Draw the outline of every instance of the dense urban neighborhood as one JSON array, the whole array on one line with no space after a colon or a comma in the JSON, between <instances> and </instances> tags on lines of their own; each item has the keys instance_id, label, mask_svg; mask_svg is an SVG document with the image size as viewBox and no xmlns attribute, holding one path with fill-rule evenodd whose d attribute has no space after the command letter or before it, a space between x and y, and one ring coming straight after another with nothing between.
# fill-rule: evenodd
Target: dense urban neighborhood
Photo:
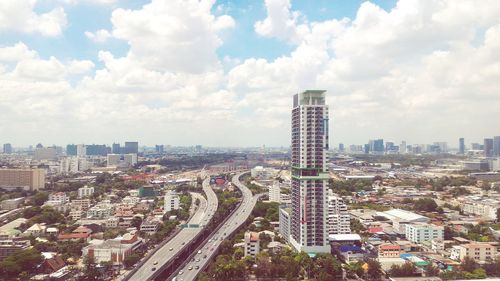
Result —
<instances>
[{"instance_id":1,"label":"dense urban neighborhood","mask_svg":"<svg viewBox=\"0 0 500 281\"><path fill-rule=\"evenodd\" d=\"M154 151L135 154L136 162L120 166L108 165L110 155L99 155L39 157L41 151L53 149L40 147L32 151L0 154L3 167L0 171L1 185L0 268L3 280L134 280L137 268L147 266L150 257L183 229L209 227L220 234L226 218L236 212L243 199L241 192L233 182L233 177L240 176L241 183L259 198L250 213L233 232L213 246L214 236L202 246L217 248L214 255L197 254L186 257L188 265L178 265L172 273L181 278L189 272L199 270L198 280L247 280L267 278L289 280L336 280L347 279L380 280L422 276L426 280L480 279L500 276L499 246L500 226L498 220L500 193L500 180L493 178L494 173L469 168L470 157L450 154L383 154L345 153L335 149L328 161L329 178L327 182L327 232L330 251L326 253L297 252L290 242L293 197L288 151L281 149L263 149L240 151L208 151L200 147L166 152L157 147ZM218 198L217 210L211 220L201 220L195 225L189 223L199 208L208 205L203 187L205 181ZM93 163L82 170L66 171L63 166L69 158ZM161 273L163 261L159 260L148 272L160 274L154 278L170 278ZM22 174L15 179L29 181L8 186L15 173ZM183 244L177 249L169 247L168 251L182 253Z\"/></svg>"}]
</instances>

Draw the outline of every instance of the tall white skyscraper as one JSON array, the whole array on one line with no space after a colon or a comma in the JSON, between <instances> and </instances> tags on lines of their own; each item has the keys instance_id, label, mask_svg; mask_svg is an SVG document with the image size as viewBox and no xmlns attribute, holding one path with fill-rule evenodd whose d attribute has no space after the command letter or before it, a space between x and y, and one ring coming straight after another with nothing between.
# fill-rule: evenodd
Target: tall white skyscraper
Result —
<instances>
[{"instance_id":1,"label":"tall white skyscraper","mask_svg":"<svg viewBox=\"0 0 500 281\"><path fill-rule=\"evenodd\" d=\"M292 200L290 226L290 242L296 250L311 253L330 252L327 229L328 223L327 188L327 181L329 177L326 164L327 160L329 121L328 107L325 102L325 90L309 90L293 96L292 122L291 167L292 178L291 182Z\"/></svg>"}]
</instances>

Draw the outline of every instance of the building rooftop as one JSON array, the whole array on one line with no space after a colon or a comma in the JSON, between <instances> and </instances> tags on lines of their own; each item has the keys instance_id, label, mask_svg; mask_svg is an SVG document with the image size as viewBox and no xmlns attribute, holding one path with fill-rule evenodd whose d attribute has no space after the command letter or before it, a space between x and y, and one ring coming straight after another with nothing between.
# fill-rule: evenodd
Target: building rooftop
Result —
<instances>
[{"instance_id":1,"label":"building rooftop","mask_svg":"<svg viewBox=\"0 0 500 281\"><path fill-rule=\"evenodd\" d=\"M378 212L379 215L386 217L391 220L397 219L400 220L412 222L413 221L429 221L430 219L424 216L408 211L400 209L393 209L388 211L382 212Z\"/></svg>"},{"instance_id":2,"label":"building rooftop","mask_svg":"<svg viewBox=\"0 0 500 281\"><path fill-rule=\"evenodd\" d=\"M329 240L332 241L356 241L361 240L361 238L359 234L333 234L329 235Z\"/></svg>"}]
</instances>

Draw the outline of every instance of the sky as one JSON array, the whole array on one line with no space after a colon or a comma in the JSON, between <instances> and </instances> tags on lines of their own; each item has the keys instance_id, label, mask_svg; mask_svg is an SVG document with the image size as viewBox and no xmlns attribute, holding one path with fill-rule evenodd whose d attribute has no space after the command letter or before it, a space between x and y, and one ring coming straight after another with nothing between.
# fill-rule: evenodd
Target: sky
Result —
<instances>
[{"instance_id":1,"label":"sky","mask_svg":"<svg viewBox=\"0 0 500 281\"><path fill-rule=\"evenodd\" d=\"M135 140L145 145L156 144L222 146L290 146L290 115L293 94L309 89L327 90L327 101L331 109L330 137L332 144L364 144L370 139L381 138L398 143L402 140L415 144L447 141L452 148L458 146L458 137L465 137L467 145L500 133L500 0L383 0L373 1L339 0L1 0L0 5L0 143L12 143L14 147L36 144L107 143Z\"/></svg>"}]
</instances>

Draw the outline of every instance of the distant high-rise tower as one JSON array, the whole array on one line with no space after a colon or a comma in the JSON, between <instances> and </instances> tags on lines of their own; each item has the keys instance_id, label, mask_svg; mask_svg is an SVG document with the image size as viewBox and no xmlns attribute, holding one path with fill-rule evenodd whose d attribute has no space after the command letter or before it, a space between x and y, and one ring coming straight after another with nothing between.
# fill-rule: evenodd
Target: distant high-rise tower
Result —
<instances>
[{"instance_id":1,"label":"distant high-rise tower","mask_svg":"<svg viewBox=\"0 0 500 281\"><path fill-rule=\"evenodd\" d=\"M407 146L406 141L402 141L399 148L399 153L403 153L401 154L407 153Z\"/></svg>"},{"instance_id":2,"label":"distant high-rise tower","mask_svg":"<svg viewBox=\"0 0 500 281\"><path fill-rule=\"evenodd\" d=\"M329 139L329 121L328 107L325 103L325 91L319 90L309 90L293 96L292 122L291 167L292 178L291 180L292 200L290 234L290 242L295 249L311 253L324 252L330 252L327 229L328 224L327 187L327 181L329 177L327 170L327 155Z\"/></svg>"},{"instance_id":3,"label":"distant high-rise tower","mask_svg":"<svg viewBox=\"0 0 500 281\"><path fill-rule=\"evenodd\" d=\"M121 152L121 148L119 143L113 143L112 146L112 153L115 154L120 154Z\"/></svg>"},{"instance_id":4,"label":"distant high-rise tower","mask_svg":"<svg viewBox=\"0 0 500 281\"><path fill-rule=\"evenodd\" d=\"M494 143L492 138L485 138L484 141L483 149L484 151L484 156L487 157L492 157L493 155L493 143Z\"/></svg>"},{"instance_id":5,"label":"distant high-rise tower","mask_svg":"<svg viewBox=\"0 0 500 281\"><path fill-rule=\"evenodd\" d=\"M494 156L500 156L500 136L495 136L493 139L493 152Z\"/></svg>"},{"instance_id":6,"label":"distant high-rise tower","mask_svg":"<svg viewBox=\"0 0 500 281\"><path fill-rule=\"evenodd\" d=\"M9 143L7 143L3 145L3 153L6 154L11 154L12 152L12 145Z\"/></svg>"},{"instance_id":7,"label":"distant high-rise tower","mask_svg":"<svg viewBox=\"0 0 500 281\"><path fill-rule=\"evenodd\" d=\"M85 156L87 155L86 146L84 144L80 144L78 145L77 146L77 156Z\"/></svg>"},{"instance_id":8,"label":"distant high-rise tower","mask_svg":"<svg viewBox=\"0 0 500 281\"><path fill-rule=\"evenodd\" d=\"M138 152L138 142L125 142L124 152L122 153L127 154L133 153L137 154Z\"/></svg>"},{"instance_id":9,"label":"distant high-rise tower","mask_svg":"<svg viewBox=\"0 0 500 281\"><path fill-rule=\"evenodd\" d=\"M164 145L156 145L155 148L155 152L159 154L163 154L164 152Z\"/></svg>"},{"instance_id":10,"label":"distant high-rise tower","mask_svg":"<svg viewBox=\"0 0 500 281\"><path fill-rule=\"evenodd\" d=\"M464 138L459 138L459 154L464 155L465 153L465 142Z\"/></svg>"},{"instance_id":11,"label":"distant high-rise tower","mask_svg":"<svg viewBox=\"0 0 500 281\"><path fill-rule=\"evenodd\" d=\"M73 144L68 144L66 147L66 155L71 156L76 156L77 154L77 145Z\"/></svg>"}]
</instances>

